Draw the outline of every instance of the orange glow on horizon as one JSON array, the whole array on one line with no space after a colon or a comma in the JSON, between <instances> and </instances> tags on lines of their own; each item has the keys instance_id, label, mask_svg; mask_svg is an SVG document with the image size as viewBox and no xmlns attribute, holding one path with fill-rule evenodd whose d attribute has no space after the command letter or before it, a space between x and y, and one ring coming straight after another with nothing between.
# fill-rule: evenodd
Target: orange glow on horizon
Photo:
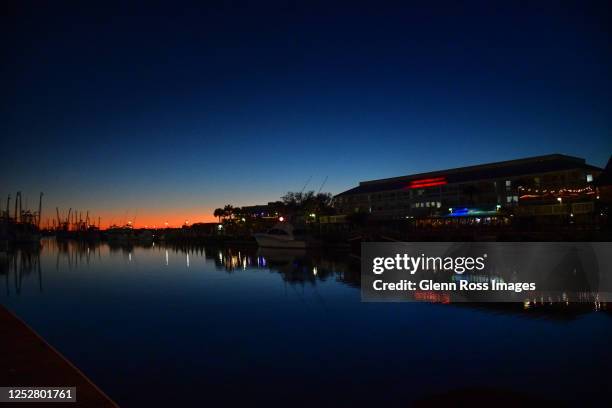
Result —
<instances>
[{"instance_id":1,"label":"orange glow on horizon","mask_svg":"<svg viewBox=\"0 0 612 408\"><path fill-rule=\"evenodd\" d=\"M185 220L189 220L188 226L198 223L218 222L218 219L213 216L211 210L211 215L203 214L184 214L178 213L171 215L156 214L137 216L135 222L131 222L134 228L145 228L146 225L149 228L175 228L185 226ZM105 222L103 217L102 225L102 229L105 229L114 224L119 226L124 225L121 220L121 216L111 216Z\"/></svg>"},{"instance_id":2,"label":"orange glow on horizon","mask_svg":"<svg viewBox=\"0 0 612 408\"><path fill-rule=\"evenodd\" d=\"M90 224L98 227L98 217L100 217L100 226L102 230L107 229L113 225L120 226L126 226L131 220L131 226L136 229L141 228L176 228L181 227L185 224L185 220L189 220L189 225L200 223L218 222L218 219L212 215L214 209L209 210L185 211L150 213L138 213L127 216L123 213L117 212L100 212L90 211ZM43 212L43 218L41 224L41 228L52 227L54 222L57 222L55 214L46 216ZM61 217L62 219L68 214L62 213Z\"/></svg>"}]
</instances>

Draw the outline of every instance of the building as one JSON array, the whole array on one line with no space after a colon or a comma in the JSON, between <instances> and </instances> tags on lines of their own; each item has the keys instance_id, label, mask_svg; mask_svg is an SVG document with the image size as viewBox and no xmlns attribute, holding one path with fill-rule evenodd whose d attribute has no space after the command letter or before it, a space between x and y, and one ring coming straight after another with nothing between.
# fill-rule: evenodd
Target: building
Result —
<instances>
[{"instance_id":1,"label":"building","mask_svg":"<svg viewBox=\"0 0 612 408\"><path fill-rule=\"evenodd\" d=\"M612 204L612 156L608 161L606 166L603 171L595 181L595 185L596 185L598 189L598 193L603 203L608 204Z\"/></svg>"},{"instance_id":2,"label":"building","mask_svg":"<svg viewBox=\"0 0 612 408\"><path fill-rule=\"evenodd\" d=\"M270 202L266 205L259 205L245 206L241 207L240 211L241 215L246 216L253 218L271 218L276 219L279 213L279 209L282 207L282 203L278 202Z\"/></svg>"},{"instance_id":3,"label":"building","mask_svg":"<svg viewBox=\"0 0 612 408\"><path fill-rule=\"evenodd\" d=\"M360 182L358 186L337 195L333 201L340 214L367 213L371 219L382 220L410 219L419 224L481 223L485 224L507 223L513 217L551 216L564 217L574 217L574 213L580 214L593 213L596 188L593 184L594 179L602 172L601 168L587 164L584 159L558 154L548 155L431 172L384 179Z\"/></svg>"}]
</instances>

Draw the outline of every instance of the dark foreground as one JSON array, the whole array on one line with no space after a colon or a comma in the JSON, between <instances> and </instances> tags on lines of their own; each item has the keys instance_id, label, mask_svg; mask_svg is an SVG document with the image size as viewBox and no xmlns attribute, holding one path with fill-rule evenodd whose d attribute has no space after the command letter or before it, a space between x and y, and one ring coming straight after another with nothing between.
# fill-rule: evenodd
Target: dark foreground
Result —
<instances>
[{"instance_id":1,"label":"dark foreground","mask_svg":"<svg viewBox=\"0 0 612 408\"><path fill-rule=\"evenodd\" d=\"M80 371L17 317L0 305L0 327L2 327L2 334L0 338L0 362L0 385L5 386L60 387L71 386L77 388L77 403L51 403L55 407L65 406L70 407L80 406L85 407L113 407L117 405L96 386ZM47 405L39 403L31 403L32 406ZM31 404L21 403L18 406L27 406Z\"/></svg>"}]
</instances>

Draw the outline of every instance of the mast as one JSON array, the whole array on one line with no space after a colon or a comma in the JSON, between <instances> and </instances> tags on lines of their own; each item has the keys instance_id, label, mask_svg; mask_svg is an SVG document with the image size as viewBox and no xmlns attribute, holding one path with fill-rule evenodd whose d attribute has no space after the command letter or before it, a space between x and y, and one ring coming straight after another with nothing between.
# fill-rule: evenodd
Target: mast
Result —
<instances>
[{"instance_id":1,"label":"mast","mask_svg":"<svg viewBox=\"0 0 612 408\"><path fill-rule=\"evenodd\" d=\"M40 229L41 216L42 214L42 202L43 192L40 192L39 200L38 217L37 224Z\"/></svg>"},{"instance_id":2,"label":"mast","mask_svg":"<svg viewBox=\"0 0 612 408\"><path fill-rule=\"evenodd\" d=\"M20 192L17 192L15 200L14 209L14 221L17 222L17 215L18 203L18 199L20 195Z\"/></svg>"}]
</instances>

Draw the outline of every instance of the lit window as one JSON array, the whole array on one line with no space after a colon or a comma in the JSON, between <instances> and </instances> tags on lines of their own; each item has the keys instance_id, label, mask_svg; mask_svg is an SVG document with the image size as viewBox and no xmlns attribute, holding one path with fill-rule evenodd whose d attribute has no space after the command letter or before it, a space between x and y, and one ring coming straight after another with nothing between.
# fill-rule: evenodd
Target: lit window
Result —
<instances>
[{"instance_id":1,"label":"lit window","mask_svg":"<svg viewBox=\"0 0 612 408\"><path fill-rule=\"evenodd\" d=\"M591 174L587 174L586 177L586 181L590 183L591 182L593 181L593 175Z\"/></svg>"}]
</instances>

